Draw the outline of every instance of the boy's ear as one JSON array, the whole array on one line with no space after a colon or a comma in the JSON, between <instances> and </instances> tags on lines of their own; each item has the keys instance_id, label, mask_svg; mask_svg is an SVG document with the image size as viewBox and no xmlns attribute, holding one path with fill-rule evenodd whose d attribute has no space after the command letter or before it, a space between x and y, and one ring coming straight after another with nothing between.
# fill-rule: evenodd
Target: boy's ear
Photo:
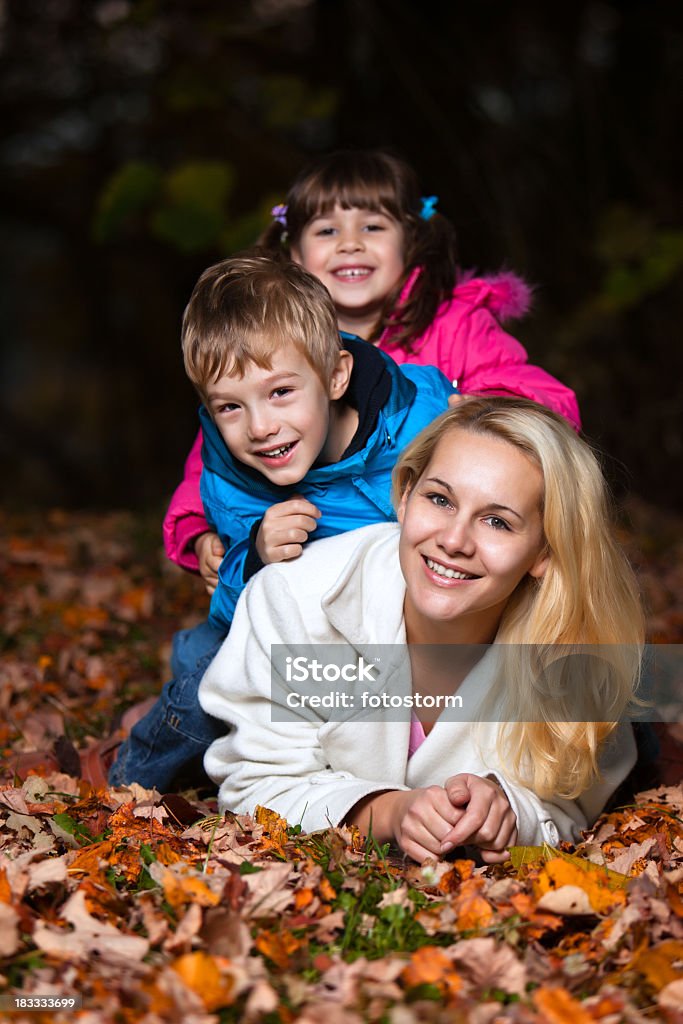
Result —
<instances>
[{"instance_id":1,"label":"boy's ear","mask_svg":"<svg viewBox=\"0 0 683 1024\"><path fill-rule=\"evenodd\" d=\"M339 353L337 364L332 374L328 390L330 400L334 400L342 398L348 388L353 368L353 356L346 350L342 349Z\"/></svg>"}]
</instances>

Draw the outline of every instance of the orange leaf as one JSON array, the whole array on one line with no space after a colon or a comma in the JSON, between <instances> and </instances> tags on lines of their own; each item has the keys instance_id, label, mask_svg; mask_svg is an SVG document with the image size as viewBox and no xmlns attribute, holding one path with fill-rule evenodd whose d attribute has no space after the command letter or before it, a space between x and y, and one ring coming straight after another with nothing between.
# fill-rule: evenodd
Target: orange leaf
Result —
<instances>
[{"instance_id":1,"label":"orange leaf","mask_svg":"<svg viewBox=\"0 0 683 1024\"><path fill-rule=\"evenodd\" d=\"M110 866L109 859L113 853L114 844L112 840L105 840L85 847L78 852L68 868L68 874L84 874L89 877L96 877L102 874Z\"/></svg>"},{"instance_id":2,"label":"orange leaf","mask_svg":"<svg viewBox=\"0 0 683 1024\"><path fill-rule=\"evenodd\" d=\"M119 613L121 617L128 621L134 621L141 617L146 618L151 616L153 609L153 596L151 588L147 586L141 586L132 588L122 593L119 600Z\"/></svg>"},{"instance_id":3,"label":"orange leaf","mask_svg":"<svg viewBox=\"0 0 683 1024\"><path fill-rule=\"evenodd\" d=\"M643 974L649 984L658 991L671 982L683 980L683 971L680 966L674 968L674 963L682 964L683 960L683 941L667 940L653 948L645 950L635 957L629 967Z\"/></svg>"},{"instance_id":4,"label":"orange leaf","mask_svg":"<svg viewBox=\"0 0 683 1024\"><path fill-rule=\"evenodd\" d=\"M590 907L596 913L606 913L616 906L626 903L626 895L623 888L612 888L607 872L596 865L588 863L585 869L574 862L558 857L548 861L540 871L534 885L534 896L540 900L546 893L555 892L564 886L572 886L585 891Z\"/></svg>"},{"instance_id":5,"label":"orange leaf","mask_svg":"<svg viewBox=\"0 0 683 1024\"><path fill-rule=\"evenodd\" d=\"M549 930L555 930L562 927L563 922L561 917L538 910L536 903L528 894L520 892L515 894L510 898L510 902L515 911L526 921L530 923L531 927L525 929L524 935L532 939L537 939Z\"/></svg>"},{"instance_id":6,"label":"orange leaf","mask_svg":"<svg viewBox=\"0 0 683 1024\"><path fill-rule=\"evenodd\" d=\"M457 890L461 882L471 877L475 866L474 861L463 859L458 859L453 862L451 870L444 874L439 882L438 887L442 892L447 893L453 892Z\"/></svg>"},{"instance_id":7,"label":"orange leaf","mask_svg":"<svg viewBox=\"0 0 683 1024\"><path fill-rule=\"evenodd\" d=\"M82 629L86 627L96 628L105 624L109 621L109 613L104 609L96 607L80 606L72 606L64 609L62 613L62 618L64 625L67 629Z\"/></svg>"},{"instance_id":8,"label":"orange leaf","mask_svg":"<svg viewBox=\"0 0 683 1024\"><path fill-rule=\"evenodd\" d=\"M483 879L476 877L467 879L463 882L453 901L453 908L457 915L457 927L459 931L469 931L489 927L494 922L494 913L490 903L480 895L480 890L483 884Z\"/></svg>"},{"instance_id":9,"label":"orange leaf","mask_svg":"<svg viewBox=\"0 0 683 1024\"><path fill-rule=\"evenodd\" d=\"M320 882L318 888L319 893L322 899L329 901L333 900L337 895L335 890L327 878L323 877Z\"/></svg>"},{"instance_id":10,"label":"orange leaf","mask_svg":"<svg viewBox=\"0 0 683 1024\"><path fill-rule=\"evenodd\" d=\"M587 1012L577 1000L572 997L566 989L541 987L533 993L533 1001L542 1017L544 1024L594 1024L594 1017Z\"/></svg>"},{"instance_id":11,"label":"orange leaf","mask_svg":"<svg viewBox=\"0 0 683 1024\"><path fill-rule=\"evenodd\" d=\"M290 956L302 946L302 942L289 932L276 932L264 930L260 932L255 941L256 948L280 968L285 969L290 966Z\"/></svg>"},{"instance_id":12,"label":"orange leaf","mask_svg":"<svg viewBox=\"0 0 683 1024\"><path fill-rule=\"evenodd\" d=\"M182 979L185 985L200 997L207 1011L211 1012L230 1004L234 998L233 990L234 986L233 977L221 972L215 958L201 951L197 951L180 957L171 966Z\"/></svg>"},{"instance_id":13,"label":"orange leaf","mask_svg":"<svg viewBox=\"0 0 683 1024\"><path fill-rule=\"evenodd\" d=\"M309 888L303 888L296 891L294 898L295 910L301 910L310 905L313 900L314 896L313 890Z\"/></svg>"},{"instance_id":14,"label":"orange leaf","mask_svg":"<svg viewBox=\"0 0 683 1024\"><path fill-rule=\"evenodd\" d=\"M4 868L0 868L0 902L8 904L12 904L12 894L8 879L6 870Z\"/></svg>"},{"instance_id":15,"label":"orange leaf","mask_svg":"<svg viewBox=\"0 0 683 1024\"><path fill-rule=\"evenodd\" d=\"M444 951L438 947L430 946L423 946L412 954L409 962L402 972L401 977L406 988L413 988L425 984L436 985L453 996L461 988L462 982L450 959Z\"/></svg>"},{"instance_id":16,"label":"orange leaf","mask_svg":"<svg viewBox=\"0 0 683 1024\"><path fill-rule=\"evenodd\" d=\"M289 839L287 831L288 827L286 820L282 818L275 812L259 805L255 808L254 817L257 823L263 826L264 830L268 833L272 841L279 846L283 846Z\"/></svg>"},{"instance_id":17,"label":"orange leaf","mask_svg":"<svg viewBox=\"0 0 683 1024\"><path fill-rule=\"evenodd\" d=\"M158 861L165 865L169 865L177 862L181 859L180 855L173 850L167 843L162 841L155 849L156 856Z\"/></svg>"},{"instance_id":18,"label":"orange leaf","mask_svg":"<svg viewBox=\"0 0 683 1024\"><path fill-rule=\"evenodd\" d=\"M195 876L181 877L170 870L165 870L161 876L161 882L164 892L165 898L176 912L189 903L194 903L205 907L218 905L220 901L220 895L212 890L202 879Z\"/></svg>"}]
</instances>

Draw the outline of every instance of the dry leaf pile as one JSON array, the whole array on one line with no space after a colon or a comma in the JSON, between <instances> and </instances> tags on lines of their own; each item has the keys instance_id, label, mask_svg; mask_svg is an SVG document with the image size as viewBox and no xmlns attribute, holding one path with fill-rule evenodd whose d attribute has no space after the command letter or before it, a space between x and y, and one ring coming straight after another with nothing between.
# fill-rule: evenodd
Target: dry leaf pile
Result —
<instances>
[{"instance_id":1,"label":"dry leaf pile","mask_svg":"<svg viewBox=\"0 0 683 1024\"><path fill-rule=\"evenodd\" d=\"M199 589L188 576L167 570L145 532L121 515L95 519L57 515L36 524L6 522L0 557L3 569L0 734L6 781L0 788L0 996L82 999L82 1009L0 1013L11 1021L133 1024L260 1022L267 1024L412 1024L417 1021L540 1024L636 1024L654 1021L683 1024L683 785L640 794L635 804L602 817L578 848L516 848L511 863L484 869L465 859L416 866L350 830L336 829L304 836L264 807L249 816L216 816L214 803L192 794L164 796L135 787L97 791L71 774L55 773L16 784L10 772L13 753L66 736L65 744L86 745L107 730L112 711L158 688L171 631L206 608ZM671 641L681 621L661 602L657 625Z\"/></svg>"}]
</instances>

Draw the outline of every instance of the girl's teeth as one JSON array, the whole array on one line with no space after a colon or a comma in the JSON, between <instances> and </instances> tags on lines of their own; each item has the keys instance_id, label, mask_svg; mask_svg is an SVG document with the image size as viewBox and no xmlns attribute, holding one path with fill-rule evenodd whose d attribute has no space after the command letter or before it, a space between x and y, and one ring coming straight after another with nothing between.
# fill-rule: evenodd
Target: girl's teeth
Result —
<instances>
[{"instance_id":1,"label":"girl's teeth","mask_svg":"<svg viewBox=\"0 0 683 1024\"><path fill-rule=\"evenodd\" d=\"M448 578L455 579L472 579L474 576L448 568L427 558L426 561L428 567L438 575Z\"/></svg>"},{"instance_id":2,"label":"girl's teeth","mask_svg":"<svg viewBox=\"0 0 683 1024\"><path fill-rule=\"evenodd\" d=\"M370 272L370 270L361 268L350 268L346 269L340 269L335 272L336 276L351 278L357 278L367 276Z\"/></svg>"}]
</instances>

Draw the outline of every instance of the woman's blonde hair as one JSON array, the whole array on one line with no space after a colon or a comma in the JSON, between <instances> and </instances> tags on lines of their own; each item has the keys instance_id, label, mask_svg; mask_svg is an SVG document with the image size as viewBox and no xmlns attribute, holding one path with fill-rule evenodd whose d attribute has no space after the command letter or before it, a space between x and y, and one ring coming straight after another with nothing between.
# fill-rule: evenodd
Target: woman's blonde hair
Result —
<instances>
[{"instance_id":1,"label":"woman's blonde hair","mask_svg":"<svg viewBox=\"0 0 683 1024\"><path fill-rule=\"evenodd\" d=\"M438 418L405 449L393 473L395 503L421 479L441 439L455 429L491 436L512 444L541 469L544 483L541 516L549 560L544 575L538 579L527 576L516 588L503 613L496 640L506 645L500 675L485 708L502 723L497 747L516 778L542 797L559 796L574 799L597 777L599 749L634 699L644 632L643 615L634 574L615 538L606 483L595 454L562 417L524 398L469 398ZM596 720L576 721L577 711ZM576 692L578 667L582 692Z\"/></svg>"}]
</instances>

